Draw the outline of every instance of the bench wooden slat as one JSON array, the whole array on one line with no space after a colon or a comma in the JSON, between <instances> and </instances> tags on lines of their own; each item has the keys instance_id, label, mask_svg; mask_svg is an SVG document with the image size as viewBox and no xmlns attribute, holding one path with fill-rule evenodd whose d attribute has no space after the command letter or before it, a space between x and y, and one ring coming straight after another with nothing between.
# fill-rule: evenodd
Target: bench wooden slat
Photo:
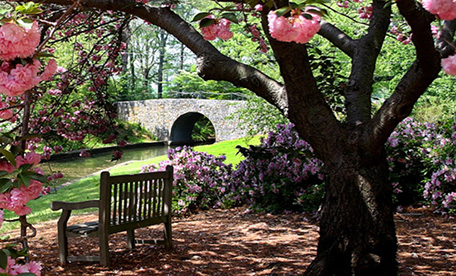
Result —
<instances>
[{"instance_id":1,"label":"bench wooden slat","mask_svg":"<svg viewBox=\"0 0 456 276\"><path fill-rule=\"evenodd\" d=\"M67 246L68 242L67 237L81 236L86 237L99 237L100 256L80 256L75 259L84 260L98 261L103 265L110 265L108 242L110 234L127 231L127 248L133 248L135 244L134 233L135 229L157 224L164 223L164 243L167 248L172 247L171 215L171 204L173 176L173 166L168 166L165 171L141 174L112 176L107 172L101 173L100 186L100 199L96 201L85 202L82 206L77 203L53 202L50 208L57 209L64 209L58 223L59 254L60 264L65 264L70 258ZM81 206L99 207L98 221L89 222L66 226L73 207L79 210Z\"/></svg>"}]
</instances>

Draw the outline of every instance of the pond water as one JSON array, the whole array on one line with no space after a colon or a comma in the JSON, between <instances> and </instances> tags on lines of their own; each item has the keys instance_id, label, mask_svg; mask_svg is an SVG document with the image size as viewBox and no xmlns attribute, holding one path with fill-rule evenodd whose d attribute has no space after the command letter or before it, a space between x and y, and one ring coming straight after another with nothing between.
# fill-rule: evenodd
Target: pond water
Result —
<instances>
[{"instance_id":1,"label":"pond water","mask_svg":"<svg viewBox=\"0 0 456 276\"><path fill-rule=\"evenodd\" d=\"M51 174L51 168L54 173L61 171L65 176L57 182L59 184L86 176L96 172L128 161L139 160L144 160L158 156L167 154L169 147L168 145L161 144L138 148L122 148L123 154L121 160L111 162L112 151L109 151L101 153L91 153L90 158L75 157L71 157L48 162L42 163L41 167L46 175Z\"/></svg>"}]
</instances>

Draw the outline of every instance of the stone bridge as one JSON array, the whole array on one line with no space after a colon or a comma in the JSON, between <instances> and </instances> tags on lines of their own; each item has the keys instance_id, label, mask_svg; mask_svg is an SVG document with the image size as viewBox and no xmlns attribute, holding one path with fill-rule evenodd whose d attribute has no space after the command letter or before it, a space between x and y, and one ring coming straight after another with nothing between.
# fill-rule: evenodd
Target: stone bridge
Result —
<instances>
[{"instance_id":1,"label":"stone bridge","mask_svg":"<svg viewBox=\"0 0 456 276\"><path fill-rule=\"evenodd\" d=\"M246 101L222 100L192 99L153 99L155 100L125 101L118 102L118 111L119 119L139 124L153 133L160 141L167 141L171 144L187 144L192 142L191 134L195 123L203 116L207 117L214 127L216 136L216 142L221 141L239 138L246 136L246 131L240 129L238 125L238 116L234 115L232 119L226 118L240 109L246 107Z\"/></svg>"}]
</instances>

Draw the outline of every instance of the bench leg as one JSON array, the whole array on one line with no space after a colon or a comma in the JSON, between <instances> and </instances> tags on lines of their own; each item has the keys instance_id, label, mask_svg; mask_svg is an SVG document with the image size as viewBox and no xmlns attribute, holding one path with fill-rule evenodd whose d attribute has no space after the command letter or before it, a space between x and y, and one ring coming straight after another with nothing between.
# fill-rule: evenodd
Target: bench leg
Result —
<instances>
[{"instance_id":1,"label":"bench leg","mask_svg":"<svg viewBox=\"0 0 456 276\"><path fill-rule=\"evenodd\" d=\"M59 257L60 265L65 265L67 261L68 251L68 242L67 238L65 234L65 230L60 230L59 228L58 233L58 242L59 250L58 248L59 253Z\"/></svg>"},{"instance_id":2,"label":"bench leg","mask_svg":"<svg viewBox=\"0 0 456 276\"><path fill-rule=\"evenodd\" d=\"M60 265L64 266L67 262L68 250L68 240L66 234L66 227L71 211L69 210L63 210L61 217L58 222L58 248Z\"/></svg>"},{"instance_id":3,"label":"bench leg","mask_svg":"<svg viewBox=\"0 0 456 276\"><path fill-rule=\"evenodd\" d=\"M173 245L172 244L172 232L171 219L169 216L167 220L164 224L164 232L165 246L167 249L171 249Z\"/></svg>"},{"instance_id":4,"label":"bench leg","mask_svg":"<svg viewBox=\"0 0 456 276\"><path fill-rule=\"evenodd\" d=\"M129 249L133 249L135 246L135 237L134 230L127 230L127 248Z\"/></svg>"},{"instance_id":5,"label":"bench leg","mask_svg":"<svg viewBox=\"0 0 456 276\"><path fill-rule=\"evenodd\" d=\"M109 235L106 233L100 233L99 239L100 253L100 264L103 266L108 266L110 265L109 246Z\"/></svg>"}]
</instances>

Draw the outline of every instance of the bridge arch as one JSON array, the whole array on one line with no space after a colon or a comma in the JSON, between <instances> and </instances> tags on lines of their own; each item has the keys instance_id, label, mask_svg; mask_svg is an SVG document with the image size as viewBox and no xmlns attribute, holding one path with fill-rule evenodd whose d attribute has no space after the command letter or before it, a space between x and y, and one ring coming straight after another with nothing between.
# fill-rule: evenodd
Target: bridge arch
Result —
<instances>
[{"instance_id":1,"label":"bridge arch","mask_svg":"<svg viewBox=\"0 0 456 276\"><path fill-rule=\"evenodd\" d=\"M170 133L169 141L174 144L191 144L194 142L192 136L194 128L197 122L203 118L207 119L215 129L214 125L207 117L202 114L198 112L189 112L182 115L176 119L171 128ZM216 136L217 138L217 133Z\"/></svg>"},{"instance_id":2,"label":"bridge arch","mask_svg":"<svg viewBox=\"0 0 456 276\"><path fill-rule=\"evenodd\" d=\"M153 99L155 100L129 101L118 102L118 115L119 119L134 123L138 123L153 133L159 140L166 141L171 143L180 142L181 137L186 137L186 130L193 128L196 118L203 116L207 117L213 125L216 133L216 142L221 141L244 137L247 135L245 130L239 128L239 119L236 113L240 108L245 108L247 102L243 101L221 100L193 99ZM227 117L231 115L235 115L230 119Z\"/></svg>"}]
</instances>

